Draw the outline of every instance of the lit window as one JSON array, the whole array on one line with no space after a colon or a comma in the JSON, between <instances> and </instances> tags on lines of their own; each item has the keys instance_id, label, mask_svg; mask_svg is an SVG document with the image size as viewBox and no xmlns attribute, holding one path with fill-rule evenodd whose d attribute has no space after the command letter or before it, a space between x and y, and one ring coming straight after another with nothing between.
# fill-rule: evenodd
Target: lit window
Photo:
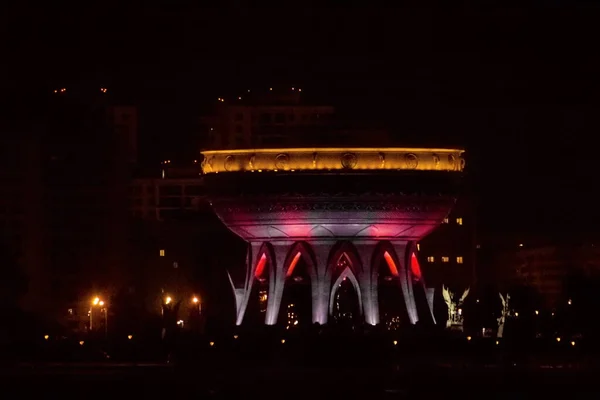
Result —
<instances>
[{"instance_id":1,"label":"lit window","mask_svg":"<svg viewBox=\"0 0 600 400\"><path fill-rule=\"evenodd\" d=\"M421 244L417 243L417 251L420 251L420 245Z\"/></svg>"},{"instance_id":2,"label":"lit window","mask_svg":"<svg viewBox=\"0 0 600 400\"><path fill-rule=\"evenodd\" d=\"M435 261L435 257L433 256L428 256L427 259L427 261L431 263Z\"/></svg>"},{"instance_id":3,"label":"lit window","mask_svg":"<svg viewBox=\"0 0 600 400\"><path fill-rule=\"evenodd\" d=\"M443 221L443 223L447 224L448 222L449 224L449 219L448 218L444 218Z\"/></svg>"},{"instance_id":4,"label":"lit window","mask_svg":"<svg viewBox=\"0 0 600 400\"><path fill-rule=\"evenodd\" d=\"M159 251L159 255L160 257L164 257L165 255L165 251L164 249L160 249Z\"/></svg>"},{"instance_id":5,"label":"lit window","mask_svg":"<svg viewBox=\"0 0 600 400\"><path fill-rule=\"evenodd\" d=\"M459 225L463 225L463 221L462 217L458 217L460 218L456 218L456 223Z\"/></svg>"},{"instance_id":6,"label":"lit window","mask_svg":"<svg viewBox=\"0 0 600 400\"><path fill-rule=\"evenodd\" d=\"M442 262L446 263L449 262L449 257L444 256L443 258L442 256Z\"/></svg>"},{"instance_id":7,"label":"lit window","mask_svg":"<svg viewBox=\"0 0 600 400\"><path fill-rule=\"evenodd\" d=\"M456 257L456 261L458 264L462 264L463 262L463 258L462 256L458 256Z\"/></svg>"}]
</instances>

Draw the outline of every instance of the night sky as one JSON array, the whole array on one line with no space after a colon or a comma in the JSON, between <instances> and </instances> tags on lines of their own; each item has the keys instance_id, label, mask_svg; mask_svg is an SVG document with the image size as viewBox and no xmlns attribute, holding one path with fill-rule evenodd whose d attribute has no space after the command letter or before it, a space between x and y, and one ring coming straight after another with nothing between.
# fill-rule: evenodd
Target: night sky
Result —
<instances>
[{"instance_id":1,"label":"night sky","mask_svg":"<svg viewBox=\"0 0 600 400\"><path fill-rule=\"evenodd\" d=\"M18 108L26 119L45 104L43 100L54 87L108 87L114 102L139 104L142 116L141 148L150 160L169 154L183 154L196 139L197 119L218 96L236 96L240 91L279 84L302 86L313 101L337 106L345 114L388 125L400 143L445 146L462 146L468 150L469 180L479 198L480 223L485 230L584 232L594 234L600 221L597 192L597 145L599 128L600 58L598 47L600 9L582 6L567 8L554 4L526 8L465 8L377 9L373 8L331 9L312 8L250 9L246 7L205 9L171 5L163 8L125 6L104 2L100 8L75 9L8 7L2 32L4 118L10 118Z\"/></svg>"}]
</instances>

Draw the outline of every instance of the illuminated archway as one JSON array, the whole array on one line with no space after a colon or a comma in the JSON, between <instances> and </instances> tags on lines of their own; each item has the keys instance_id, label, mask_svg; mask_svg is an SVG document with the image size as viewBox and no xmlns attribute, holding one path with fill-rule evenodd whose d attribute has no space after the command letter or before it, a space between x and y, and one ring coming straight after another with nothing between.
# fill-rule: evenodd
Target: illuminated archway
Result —
<instances>
[{"instance_id":1,"label":"illuminated archway","mask_svg":"<svg viewBox=\"0 0 600 400\"><path fill-rule=\"evenodd\" d=\"M412 248L411 242L397 243L394 245L388 241L380 241L374 251L371 269L371 279L378 282L379 276L379 269L383 263L393 278L394 276L394 281L399 287L401 291L408 319L412 325L418 321L418 315L414 301L413 282L413 277L409 265L410 259L407 254L411 254ZM402 253L398 255L397 251ZM403 310L402 314L405 315Z\"/></svg>"},{"instance_id":2,"label":"illuminated archway","mask_svg":"<svg viewBox=\"0 0 600 400\"><path fill-rule=\"evenodd\" d=\"M352 271L350 267L345 267L345 269L341 272L336 280L335 280L331 289L329 303L329 314L333 316L336 295L343 282L347 279L352 285L358 299L358 310L360 315L362 315L363 306L362 305L362 298L359 283L356 277Z\"/></svg>"},{"instance_id":3,"label":"illuminated archway","mask_svg":"<svg viewBox=\"0 0 600 400\"><path fill-rule=\"evenodd\" d=\"M313 297L314 287L317 278L316 271L316 265L312 251L309 245L304 242L297 242L291 248L283 265L284 283L281 302L278 319L280 324L285 325L286 329L293 329L310 325L313 320Z\"/></svg>"},{"instance_id":4,"label":"illuminated archway","mask_svg":"<svg viewBox=\"0 0 600 400\"><path fill-rule=\"evenodd\" d=\"M251 282L249 282L248 295L248 300L246 314L245 318L252 324L260 325L265 321L269 297L269 291L274 284L275 268L273 247L270 243L266 242L259 246L255 246L251 249L254 250L258 247L256 254L251 254L250 259L255 260L252 269Z\"/></svg>"},{"instance_id":5,"label":"illuminated archway","mask_svg":"<svg viewBox=\"0 0 600 400\"><path fill-rule=\"evenodd\" d=\"M342 257L346 258L348 262L348 266L351 270L355 277L359 277L363 269L363 265L357 251L356 247L350 241L340 241L332 249L327 265L327 273L332 276L333 279L337 279L342 270L340 270L338 264Z\"/></svg>"}]
</instances>

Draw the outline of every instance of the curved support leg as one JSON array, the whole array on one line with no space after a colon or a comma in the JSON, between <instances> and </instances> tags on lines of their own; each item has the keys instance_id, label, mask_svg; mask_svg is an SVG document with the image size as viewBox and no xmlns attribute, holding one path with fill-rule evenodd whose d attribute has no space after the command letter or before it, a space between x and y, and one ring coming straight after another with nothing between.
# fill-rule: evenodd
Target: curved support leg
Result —
<instances>
[{"instance_id":1,"label":"curved support leg","mask_svg":"<svg viewBox=\"0 0 600 400\"><path fill-rule=\"evenodd\" d=\"M355 243L355 246L358 252L362 262L362 270L359 277L360 287L362 298L363 310L365 322L370 325L375 325L379 324L378 286L376 274L372 274L373 270L372 262L377 243Z\"/></svg>"},{"instance_id":2,"label":"curved support leg","mask_svg":"<svg viewBox=\"0 0 600 400\"><path fill-rule=\"evenodd\" d=\"M418 317L412 285L412 278L407 262L408 258L407 254L411 247L405 242L395 242L393 245L400 262L399 273L400 284L407 309L409 319L411 324L416 324Z\"/></svg>"},{"instance_id":3,"label":"curved support leg","mask_svg":"<svg viewBox=\"0 0 600 400\"><path fill-rule=\"evenodd\" d=\"M273 264L270 269L271 273L269 277L269 287L268 300L265 321L265 325L275 325L278 318L285 284L286 272L284 269L284 265L289 245L285 244L274 243L273 245L274 253L271 261Z\"/></svg>"},{"instance_id":4,"label":"curved support leg","mask_svg":"<svg viewBox=\"0 0 600 400\"><path fill-rule=\"evenodd\" d=\"M254 281L254 276L258 261L260 248L262 244L259 242L251 242L248 251L246 262L246 274L245 283L243 288L237 288L233 287L236 300L236 307L237 311L236 320L236 325L241 325L245 314L250 297ZM230 280L232 287L234 283Z\"/></svg>"},{"instance_id":5,"label":"curved support leg","mask_svg":"<svg viewBox=\"0 0 600 400\"><path fill-rule=\"evenodd\" d=\"M425 292L429 310L431 315L432 320L434 324L437 324L434 313L434 309L433 308L434 304L434 300L435 288L427 288L424 281L422 281L423 288Z\"/></svg>"},{"instance_id":6,"label":"curved support leg","mask_svg":"<svg viewBox=\"0 0 600 400\"><path fill-rule=\"evenodd\" d=\"M316 278L311 282L312 298L312 323L327 324L329 312L329 304L331 277L327 270L327 264L331 247L329 243L320 243L311 245L315 257L316 267Z\"/></svg>"}]
</instances>

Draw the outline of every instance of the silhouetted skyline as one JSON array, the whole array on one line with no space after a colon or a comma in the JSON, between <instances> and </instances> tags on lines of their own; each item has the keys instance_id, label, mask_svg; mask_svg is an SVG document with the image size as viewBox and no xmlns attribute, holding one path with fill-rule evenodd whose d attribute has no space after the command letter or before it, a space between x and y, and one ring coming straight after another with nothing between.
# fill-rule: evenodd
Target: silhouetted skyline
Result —
<instances>
[{"instance_id":1,"label":"silhouetted skyline","mask_svg":"<svg viewBox=\"0 0 600 400\"><path fill-rule=\"evenodd\" d=\"M35 113L45 109L50 91L56 87L107 87L114 102L131 103L140 106L140 141L149 160L159 160L164 153L181 154L195 141L197 120L218 96L232 96L248 87L260 87L282 83L300 85L318 102L335 105L341 112L385 123L396 137L409 143L462 146L468 150L468 165L475 192L480 194L481 223L490 229L573 229L593 232L598 219L594 183L597 169L592 145L597 126L600 57L594 52L598 11L590 8L540 7L485 10L472 8L439 10L417 9L271 9L182 7L170 13L158 7L107 6L62 10L55 6L35 9L17 7L9 13L5 53L7 62L2 80L7 115L35 119Z\"/></svg>"}]
</instances>

